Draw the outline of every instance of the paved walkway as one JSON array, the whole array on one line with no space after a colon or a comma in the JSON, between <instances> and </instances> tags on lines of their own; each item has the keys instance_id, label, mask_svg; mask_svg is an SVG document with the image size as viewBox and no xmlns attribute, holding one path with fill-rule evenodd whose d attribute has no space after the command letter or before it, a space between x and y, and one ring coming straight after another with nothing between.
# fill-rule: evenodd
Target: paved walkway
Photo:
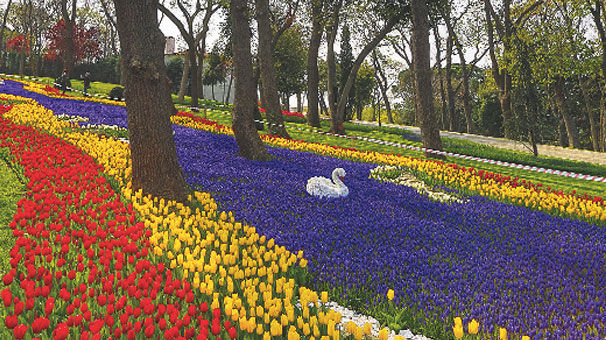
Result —
<instances>
[{"instance_id":1,"label":"paved walkway","mask_svg":"<svg viewBox=\"0 0 606 340\"><path fill-rule=\"evenodd\" d=\"M597 152L586 150L568 148L548 145L538 145L538 149L539 155L561 158L572 160L588 162L606 166L606 153ZM499 148L507 149L531 153L531 150L520 142L506 139L465 133L442 131L440 133L441 137L454 138L468 140L476 143L493 146ZM381 124L384 126L399 128L408 130L416 134L420 134L420 128L412 126L407 126L391 124ZM353 119L352 123L374 126L378 126L377 122L357 121Z\"/></svg>"}]
</instances>

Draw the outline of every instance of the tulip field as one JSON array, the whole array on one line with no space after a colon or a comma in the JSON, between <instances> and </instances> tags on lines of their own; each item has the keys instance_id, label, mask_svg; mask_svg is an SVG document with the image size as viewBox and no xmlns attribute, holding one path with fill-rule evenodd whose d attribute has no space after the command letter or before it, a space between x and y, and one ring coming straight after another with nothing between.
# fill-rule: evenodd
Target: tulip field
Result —
<instances>
[{"instance_id":1,"label":"tulip field","mask_svg":"<svg viewBox=\"0 0 606 340\"><path fill-rule=\"evenodd\" d=\"M14 237L8 268L2 277L1 338L34 339L356 339L371 338L368 325L340 325L341 315L324 306L327 301L337 301L386 322L379 336L384 340L390 331L406 328L436 339L602 339L606 338L606 202L599 197L565 193L491 173L437 161L330 146L261 135L273 160L259 163L240 158L230 127L183 112L171 117L179 160L192 191L189 204L169 202L131 191L129 143L90 131L127 129L125 104L95 97L64 97L55 90L40 84L5 80L0 87L0 151L1 155L25 181L26 193L19 201L9 226ZM371 170L384 165L411 172L439 190L447 191L461 199L443 203L418 193L415 189L370 178ZM314 176L328 176L337 167L345 168L349 197L336 199L319 199L304 192L307 179ZM406 316L393 322L396 313Z\"/></svg>"}]
</instances>

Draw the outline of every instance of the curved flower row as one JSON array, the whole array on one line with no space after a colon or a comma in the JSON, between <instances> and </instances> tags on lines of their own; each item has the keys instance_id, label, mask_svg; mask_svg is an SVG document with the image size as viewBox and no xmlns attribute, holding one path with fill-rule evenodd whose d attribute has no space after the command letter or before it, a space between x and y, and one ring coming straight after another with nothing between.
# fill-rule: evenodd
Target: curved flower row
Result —
<instances>
[{"instance_id":1,"label":"curved flower row","mask_svg":"<svg viewBox=\"0 0 606 340\"><path fill-rule=\"evenodd\" d=\"M36 225L37 234L28 229L27 234L63 240L60 248L50 250L51 254L60 253L64 260L52 261L39 272L52 273L57 283L49 288L48 300L60 295L63 300L58 315L66 315L64 324L60 318L32 319L30 313L17 325L13 325L13 316L6 321L22 339L30 330L34 334L54 328L68 329L54 337L61 340L64 335L93 336L128 334L129 339L141 332L148 338L163 334L167 339L182 335L189 338L197 334L206 336L223 334L233 338L238 331L265 338L283 335L297 339L299 334L312 337L329 336L338 340L340 314L319 307L319 294L300 286L306 264L301 252L296 255L257 234L254 228L234 222L233 215L217 211L217 206L208 194L196 193L194 202L200 207L195 210L181 204L143 197L139 191L132 196L129 183L123 187L122 194L134 201L125 208L116 195L110 205L95 205L114 194L104 178L81 174L69 168L72 181L86 181L89 185L84 187L66 180L60 172L53 175L65 179L60 183L77 192L62 198L68 202L61 211L78 211L69 215L70 225L86 226L91 236L73 245L74 237L56 236L52 231L46 236L45 225L53 226L53 213L49 218L30 222L31 216L19 211L13 226ZM51 112L36 105L20 104L4 115L17 122L37 127L57 135L95 157L103 165L96 168L110 170L107 174L123 183L129 178L128 148L125 144L103 139L86 132L64 132L72 123L56 120ZM94 166L88 156L72 156L78 150L48 136L42 141L58 152L57 158L77 157L75 162L85 168ZM28 178L37 170L45 174L53 174L56 169L48 169L31 159L46 159L39 155L23 156L24 150L16 149L14 153L22 156ZM107 244L115 253L88 250L98 246L95 237L99 234L117 239ZM37 134L32 128L20 128L10 136L19 135L26 144L28 133ZM90 317L73 312L92 298L83 312L91 310ZM16 269L6 280L23 282ZM213 323L202 316L210 308L213 312ZM142 282L154 282L153 287L149 285L138 295ZM230 320L214 328L222 314ZM42 185L29 183L29 187L44 189L53 182ZM53 211L54 199L40 209ZM187 328L197 320L200 332ZM50 164L62 164L50 153ZM117 254L120 246L126 247L124 256ZM157 256L141 263L149 253ZM18 293L11 287L4 295ZM62 284L65 277L75 285ZM144 221L135 224L135 214ZM86 250L88 258L77 255ZM75 201L76 196L85 198L83 202ZM130 242L121 240L129 237L136 239ZM180 299L172 303L166 301L176 297ZM58 230L75 233L66 227ZM99 200L90 190L104 198ZM111 271L114 266L119 270L116 274ZM49 152L40 146L39 152ZM325 292L321 300L328 301ZM107 223L110 231L103 231ZM127 255L137 249L136 255Z\"/></svg>"},{"instance_id":2,"label":"curved flower row","mask_svg":"<svg viewBox=\"0 0 606 340\"><path fill-rule=\"evenodd\" d=\"M4 118L0 118L0 147L9 148L12 156L23 167L25 177L29 179L27 196L18 202L18 209L10 226L17 241L11 251L11 270L3 278L4 288L1 293L5 317L3 323L16 339L95 339L128 338L204 339L211 337L236 338L238 332L220 308L211 309L187 281L179 279L162 262L158 262L150 252L150 230L146 230L144 224L136 221L132 205L123 203L102 175L103 168L95 163L91 157L83 154L75 147L53 136L39 132L31 127L17 125Z\"/></svg>"},{"instance_id":3,"label":"curved flower row","mask_svg":"<svg viewBox=\"0 0 606 340\"><path fill-rule=\"evenodd\" d=\"M473 168L466 168L440 161L419 159L393 154L359 151L351 148L347 149L302 141L285 139L273 136L263 135L263 140L269 145L316 153L336 157L371 163L399 166L409 169L436 184L456 188L474 194L489 197L493 199L548 212L560 216L571 216L602 224L606 221L606 200L585 194L581 195L574 192L568 194L527 181L519 181L518 179ZM173 119L173 123L212 132L227 134L233 134L230 127L223 126L212 121L191 117ZM85 97L77 97L73 99L94 101L114 105L125 106L123 102ZM40 84L22 81L27 84L26 88L38 93L49 95Z\"/></svg>"},{"instance_id":4,"label":"curved flower row","mask_svg":"<svg viewBox=\"0 0 606 340\"><path fill-rule=\"evenodd\" d=\"M551 213L560 216L571 216L602 224L606 221L606 202L600 198L570 194L566 195L561 192L546 190L529 182L519 183L515 180L492 173L472 168L467 168L445 163L440 161L419 159L395 154L387 154L369 151L361 151L350 148L343 148L267 135L261 135L263 140L267 145L295 150L317 153L317 154L369 163L392 165L410 169L416 174L420 174L440 185L462 189L470 193ZM213 122L192 117L179 116L172 119L175 124L211 132L233 135L233 131L228 127Z\"/></svg>"}]
</instances>

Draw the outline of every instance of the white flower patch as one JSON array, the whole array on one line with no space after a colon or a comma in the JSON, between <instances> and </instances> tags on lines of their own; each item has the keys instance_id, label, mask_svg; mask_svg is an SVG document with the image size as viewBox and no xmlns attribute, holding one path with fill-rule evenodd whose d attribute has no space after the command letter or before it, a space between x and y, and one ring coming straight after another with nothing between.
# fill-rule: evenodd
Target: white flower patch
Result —
<instances>
[{"instance_id":1,"label":"white flower patch","mask_svg":"<svg viewBox=\"0 0 606 340\"><path fill-rule=\"evenodd\" d=\"M85 117L77 116L73 116L65 114L60 114L56 116L56 119L59 120L71 122L85 122L89 121L89 118Z\"/></svg>"},{"instance_id":2,"label":"white flower patch","mask_svg":"<svg viewBox=\"0 0 606 340\"><path fill-rule=\"evenodd\" d=\"M115 125L95 124L86 124L81 126L81 128L86 129L95 129L106 130L123 131L127 131L127 129Z\"/></svg>"},{"instance_id":3,"label":"white flower patch","mask_svg":"<svg viewBox=\"0 0 606 340\"><path fill-rule=\"evenodd\" d=\"M381 182L390 182L398 185L402 185L414 188L419 194L427 196L434 200L446 203L450 203L454 202L459 203L463 203L464 201L450 194L436 190L428 186L422 181L411 174L398 167L392 166L379 166L379 167L372 169L369 177ZM389 178L382 175L384 173L389 171L396 171L401 172L397 178Z\"/></svg>"}]
</instances>

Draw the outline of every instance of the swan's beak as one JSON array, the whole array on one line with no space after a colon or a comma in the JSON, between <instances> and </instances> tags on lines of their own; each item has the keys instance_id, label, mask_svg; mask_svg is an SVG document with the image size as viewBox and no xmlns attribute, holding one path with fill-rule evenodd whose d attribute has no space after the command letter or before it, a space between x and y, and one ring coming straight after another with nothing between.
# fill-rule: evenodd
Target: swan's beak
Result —
<instances>
[{"instance_id":1,"label":"swan's beak","mask_svg":"<svg viewBox=\"0 0 606 340\"><path fill-rule=\"evenodd\" d=\"M340 178L339 176L340 180L344 180L344 176L340 176Z\"/></svg>"}]
</instances>

